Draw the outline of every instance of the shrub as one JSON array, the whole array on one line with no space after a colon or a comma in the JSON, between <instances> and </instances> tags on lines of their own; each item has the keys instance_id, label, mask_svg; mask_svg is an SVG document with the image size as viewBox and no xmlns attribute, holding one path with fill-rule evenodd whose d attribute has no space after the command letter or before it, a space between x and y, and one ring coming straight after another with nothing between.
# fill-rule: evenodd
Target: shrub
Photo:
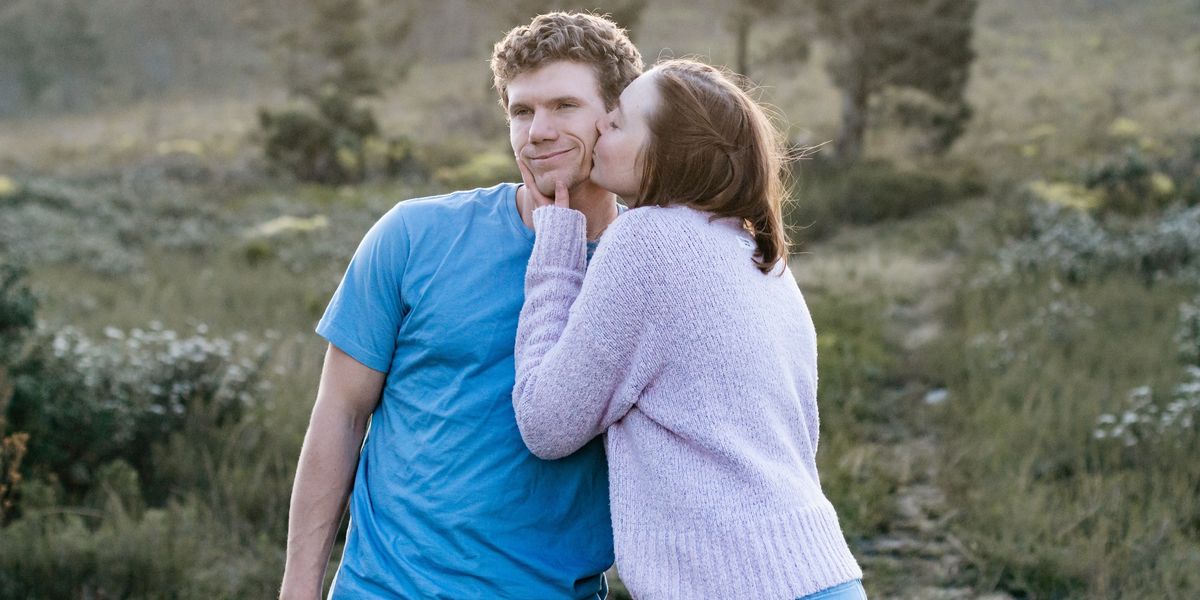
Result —
<instances>
[{"instance_id":1,"label":"shrub","mask_svg":"<svg viewBox=\"0 0 1200 600\"><path fill-rule=\"evenodd\" d=\"M289 173L300 180L335 185L360 181L366 176L366 141L380 130L370 110L345 93L329 88L316 100L314 108L296 107L275 111L260 108L259 119L264 136L264 152L271 165Z\"/></svg>"},{"instance_id":2,"label":"shrub","mask_svg":"<svg viewBox=\"0 0 1200 600\"><path fill-rule=\"evenodd\" d=\"M920 171L903 171L884 161L870 161L848 166L841 166L822 160L803 161L796 169L797 184L793 193L796 200L785 205L785 222L807 240L819 239L831 233L841 224L867 224L907 218L925 210L944 205L981 193L985 187L977 170L965 169L959 174L943 175Z\"/></svg>"},{"instance_id":3,"label":"shrub","mask_svg":"<svg viewBox=\"0 0 1200 600\"><path fill-rule=\"evenodd\" d=\"M0 198L0 251L31 266L47 263L67 263L105 274L121 274L129 272L142 265L143 257L140 251L147 247L204 252L217 247L223 231L234 228L234 219L212 203L198 202L199 192L192 188L174 186L171 194L153 194L135 201L122 187L104 183L81 185L44 180L31 180L20 187L16 193Z\"/></svg>"},{"instance_id":4,"label":"shrub","mask_svg":"<svg viewBox=\"0 0 1200 600\"><path fill-rule=\"evenodd\" d=\"M1092 166L1084 175L1083 182L1088 189L1101 191L1103 198L1101 209L1129 215L1138 215L1161 210L1175 197L1176 188L1172 179L1158 169L1153 158L1131 146L1118 155L1109 157Z\"/></svg>"},{"instance_id":5,"label":"shrub","mask_svg":"<svg viewBox=\"0 0 1200 600\"><path fill-rule=\"evenodd\" d=\"M1119 413L1105 413L1098 417L1093 435L1098 440L1120 443L1125 446L1148 445L1163 443L1185 443L1194 438L1196 424L1200 421L1200 367L1190 366L1186 369L1187 378L1176 386L1168 400L1159 400L1149 386L1139 386L1129 391L1127 398L1126 409Z\"/></svg>"},{"instance_id":6,"label":"shrub","mask_svg":"<svg viewBox=\"0 0 1200 600\"><path fill-rule=\"evenodd\" d=\"M998 249L994 268L983 277L994 281L1021 272L1055 272L1069 282L1075 283L1103 277L1118 271L1139 273L1147 283L1164 278L1200 277L1200 206L1170 208L1154 218L1131 223L1101 219L1088 213L1035 201L1027 205L1029 219L1022 238L1009 243Z\"/></svg>"},{"instance_id":7,"label":"shrub","mask_svg":"<svg viewBox=\"0 0 1200 600\"><path fill-rule=\"evenodd\" d=\"M24 282L27 272L24 268L6 263L0 263L0 369L13 360L22 344L26 335L34 326L34 317L37 301L30 289ZM4 405L2 393L0 395L0 415Z\"/></svg>"},{"instance_id":8,"label":"shrub","mask_svg":"<svg viewBox=\"0 0 1200 600\"><path fill-rule=\"evenodd\" d=\"M1175 341L1177 345L1180 359L1184 364L1200 367L1200 296L1191 301L1180 304L1180 325L1175 334Z\"/></svg>"},{"instance_id":9,"label":"shrub","mask_svg":"<svg viewBox=\"0 0 1200 600\"><path fill-rule=\"evenodd\" d=\"M0 525L4 525L15 511L18 489L22 482L21 465L26 453L29 434L19 431L8 434L5 413L12 394L8 373L8 366L16 361L22 347L25 335L33 328L36 299L30 290L23 282L25 269L0 262Z\"/></svg>"},{"instance_id":10,"label":"shrub","mask_svg":"<svg viewBox=\"0 0 1200 600\"><path fill-rule=\"evenodd\" d=\"M13 397L7 411L10 427L30 434L25 473L58 481L70 496L78 499L94 488L99 469L118 458L134 466L146 486L150 501L162 501L169 483L157 479L152 467L150 450L184 428L197 412L209 415L215 427L237 422L264 384L262 372L266 356L264 345L247 349L248 341L240 335L232 339L208 337L203 326L186 338L153 323L149 330L135 329L129 332L108 327L105 340L96 341L71 328L55 332L41 332L31 343L29 355L12 367Z\"/></svg>"},{"instance_id":11,"label":"shrub","mask_svg":"<svg viewBox=\"0 0 1200 600\"><path fill-rule=\"evenodd\" d=\"M1150 152L1138 146L1128 146L1093 163L1083 173L1082 182L1088 189L1101 193L1100 210L1135 216L1159 211L1176 201L1189 205L1200 203L1200 135L1169 142L1167 149L1158 154Z\"/></svg>"}]
</instances>

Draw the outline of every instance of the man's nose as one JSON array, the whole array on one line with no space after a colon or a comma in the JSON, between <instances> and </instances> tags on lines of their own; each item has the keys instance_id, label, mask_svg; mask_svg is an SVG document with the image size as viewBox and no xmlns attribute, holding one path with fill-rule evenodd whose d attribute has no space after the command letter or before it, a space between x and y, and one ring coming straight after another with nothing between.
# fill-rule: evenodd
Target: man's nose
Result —
<instances>
[{"instance_id":1,"label":"man's nose","mask_svg":"<svg viewBox=\"0 0 1200 600\"><path fill-rule=\"evenodd\" d=\"M529 139L530 143L536 143L544 141L552 140L557 137L557 129L550 115L542 111L535 111L529 129Z\"/></svg>"}]
</instances>

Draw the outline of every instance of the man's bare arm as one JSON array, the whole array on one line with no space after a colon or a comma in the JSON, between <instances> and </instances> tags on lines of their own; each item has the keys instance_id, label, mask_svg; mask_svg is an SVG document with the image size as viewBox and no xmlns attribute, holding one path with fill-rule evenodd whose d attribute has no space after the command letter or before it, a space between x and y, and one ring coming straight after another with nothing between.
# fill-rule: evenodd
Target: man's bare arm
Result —
<instances>
[{"instance_id":1,"label":"man's bare arm","mask_svg":"<svg viewBox=\"0 0 1200 600\"><path fill-rule=\"evenodd\" d=\"M363 365L331 344L327 351L316 400L301 452L292 492L289 517L286 562L280 597L286 600L319 600L329 556L346 506L368 420L379 401L386 375Z\"/></svg>"}]
</instances>

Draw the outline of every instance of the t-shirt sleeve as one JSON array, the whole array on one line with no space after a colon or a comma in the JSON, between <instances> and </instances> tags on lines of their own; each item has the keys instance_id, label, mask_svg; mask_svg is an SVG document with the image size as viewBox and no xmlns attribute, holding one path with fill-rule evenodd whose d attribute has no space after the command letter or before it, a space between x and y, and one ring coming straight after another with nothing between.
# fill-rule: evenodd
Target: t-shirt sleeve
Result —
<instances>
[{"instance_id":1,"label":"t-shirt sleeve","mask_svg":"<svg viewBox=\"0 0 1200 600\"><path fill-rule=\"evenodd\" d=\"M402 279L409 256L409 237L399 205L387 213L367 232L356 251L340 283L316 328L318 334L360 363L376 371L388 372L393 356L398 332L404 316L402 297Z\"/></svg>"}]
</instances>

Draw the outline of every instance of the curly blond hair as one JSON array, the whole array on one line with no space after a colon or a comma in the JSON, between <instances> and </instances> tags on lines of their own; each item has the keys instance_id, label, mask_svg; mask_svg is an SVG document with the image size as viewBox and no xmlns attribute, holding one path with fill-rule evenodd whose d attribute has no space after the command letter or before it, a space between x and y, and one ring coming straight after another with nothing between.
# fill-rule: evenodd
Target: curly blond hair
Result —
<instances>
[{"instance_id":1,"label":"curly blond hair","mask_svg":"<svg viewBox=\"0 0 1200 600\"><path fill-rule=\"evenodd\" d=\"M622 28L604 16L575 12L551 12L536 16L530 24L513 28L494 47L491 61L494 83L502 108L508 109L508 85L516 76L553 62L563 60L576 62L591 66L595 71L602 98L607 108L613 109L622 90L643 71L643 65L641 54Z\"/></svg>"}]
</instances>

